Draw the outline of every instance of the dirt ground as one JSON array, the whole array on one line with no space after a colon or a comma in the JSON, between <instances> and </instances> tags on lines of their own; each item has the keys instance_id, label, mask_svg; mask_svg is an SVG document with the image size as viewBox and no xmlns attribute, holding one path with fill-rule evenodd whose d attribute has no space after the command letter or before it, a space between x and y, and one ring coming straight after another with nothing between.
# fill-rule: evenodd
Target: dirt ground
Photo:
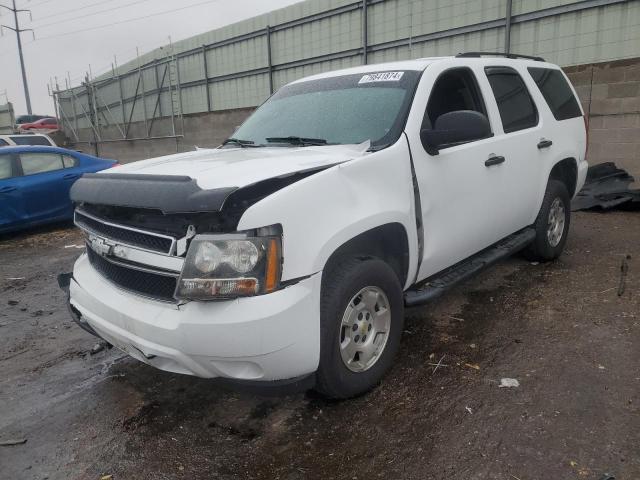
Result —
<instances>
[{"instance_id":1,"label":"dirt ground","mask_svg":"<svg viewBox=\"0 0 640 480\"><path fill-rule=\"evenodd\" d=\"M308 392L273 398L231 389L214 381L161 372L126 357L115 349L89 354L96 340L71 322L56 283L57 273L70 271L82 241L78 231L64 226L0 238L0 441L27 439L25 444L0 447L0 479L97 479L109 473L113 479L372 479L599 479L609 472L618 480L640 480L640 217L639 213L576 213L566 252L557 263L535 265L516 257L493 268L426 307L408 310L402 348L393 369L378 388L361 398L331 403ZM518 388L498 388L502 377L518 379ZM618 295L623 260L629 264L622 295Z\"/></svg>"}]
</instances>

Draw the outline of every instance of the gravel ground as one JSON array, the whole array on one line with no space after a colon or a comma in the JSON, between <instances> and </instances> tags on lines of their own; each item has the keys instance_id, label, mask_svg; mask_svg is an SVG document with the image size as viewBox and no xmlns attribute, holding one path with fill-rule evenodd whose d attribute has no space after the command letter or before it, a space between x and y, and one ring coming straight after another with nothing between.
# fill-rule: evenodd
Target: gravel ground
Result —
<instances>
[{"instance_id":1,"label":"gravel ground","mask_svg":"<svg viewBox=\"0 0 640 480\"><path fill-rule=\"evenodd\" d=\"M114 479L280 479L335 478L358 479L600 479L606 471L620 480L640 478L640 215L633 213L576 213L565 254L555 263L534 265L516 257L504 262L425 307L408 309L402 348L393 369L378 388L361 398L331 403L309 392L271 398L231 389L216 382L161 372L130 359L115 349L89 354L96 341L71 322L55 280L57 273L69 271L82 243L79 231L63 225L0 239L0 442L27 439L26 443L0 447L0 477L8 479L99 479L108 474ZM623 293L618 295L623 260L629 264ZM518 388L498 388L503 377L518 379Z\"/></svg>"}]
</instances>

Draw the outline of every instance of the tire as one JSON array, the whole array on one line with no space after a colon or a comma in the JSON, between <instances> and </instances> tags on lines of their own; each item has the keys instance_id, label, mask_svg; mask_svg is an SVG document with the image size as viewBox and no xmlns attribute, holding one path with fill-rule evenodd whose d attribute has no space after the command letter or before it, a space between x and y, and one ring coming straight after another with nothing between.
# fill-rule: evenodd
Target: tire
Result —
<instances>
[{"instance_id":1,"label":"tire","mask_svg":"<svg viewBox=\"0 0 640 480\"><path fill-rule=\"evenodd\" d=\"M534 225L536 235L534 240L524 251L526 258L533 261L547 262L558 258L563 251L569 231L571 207L570 196L564 183L551 179L548 183L540 211ZM551 211L555 212L555 218L560 218L560 222L556 222ZM555 229L550 228L553 222Z\"/></svg>"},{"instance_id":2,"label":"tire","mask_svg":"<svg viewBox=\"0 0 640 480\"><path fill-rule=\"evenodd\" d=\"M321 328L320 361L316 376L316 390L326 397L338 399L350 398L367 392L377 384L390 367L399 347L404 319L404 308L402 288L395 272L388 264L376 258L361 259L349 257L336 262L323 276L321 298ZM387 332L384 337L385 323Z\"/></svg>"}]
</instances>

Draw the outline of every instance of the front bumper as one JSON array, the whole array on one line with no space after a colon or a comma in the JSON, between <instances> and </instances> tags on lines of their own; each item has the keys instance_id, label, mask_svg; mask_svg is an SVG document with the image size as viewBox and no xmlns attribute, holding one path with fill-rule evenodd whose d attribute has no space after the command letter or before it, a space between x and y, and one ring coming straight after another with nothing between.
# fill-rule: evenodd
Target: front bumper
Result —
<instances>
[{"instance_id":1,"label":"front bumper","mask_svg":"<svg viewBox=\"0 0 640 480\"><path fill-rule=\"evenodd\" d=\"M70 306L78 311L83 319L100 337L139 360L163 370L209 378L220 377L248 381L272 381L299 377L315 372L318 366L320 342L319 300L321 274L316 274L282 290L267 295L224 301L171 304L145 298L116 287L94 270L84 253L76 262L70 285Z\"/></svg>"}]
</instances>

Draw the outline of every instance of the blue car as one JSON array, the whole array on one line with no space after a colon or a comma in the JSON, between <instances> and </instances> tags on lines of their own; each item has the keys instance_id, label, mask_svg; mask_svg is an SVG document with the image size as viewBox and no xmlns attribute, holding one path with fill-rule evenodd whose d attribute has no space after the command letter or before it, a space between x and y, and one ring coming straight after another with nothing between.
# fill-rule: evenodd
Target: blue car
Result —
<instances>
[{"instance_id":1,"label":"blue car","mask_svg":"<svg viewBox=\"0 0 640 480\"><path fill-rule=\"evenodd\" d=\"M103 159L58 147L39 146L0 147L0 233L11 231L46 223L68 220L73 218L73 207L68 192L75 180L85 173L96 172L118 165L116 161Z\"/></svg>"}]
</instances>

